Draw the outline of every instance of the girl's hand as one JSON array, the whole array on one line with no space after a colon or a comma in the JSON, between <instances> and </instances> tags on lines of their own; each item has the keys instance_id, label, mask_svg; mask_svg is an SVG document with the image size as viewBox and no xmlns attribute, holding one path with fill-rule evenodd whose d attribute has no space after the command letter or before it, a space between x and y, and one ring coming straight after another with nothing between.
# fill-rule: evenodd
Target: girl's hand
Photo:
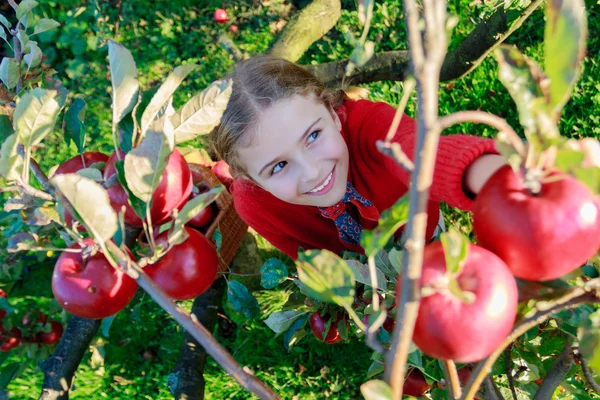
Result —
<instances>
[{"instance_id":1,"label":"girl's hand","mask_svg":"<svg viewBox=\"0 0 600 400\"><path fill-rule=\"evenodd\" d=\"M471 164L466 170L463 178L463 182L465 190L474 194L478 194L487 181L495 172L506 164L504 157L500 155L490 154L484 154L471 163Z\"/></svg>"}]
</instances>

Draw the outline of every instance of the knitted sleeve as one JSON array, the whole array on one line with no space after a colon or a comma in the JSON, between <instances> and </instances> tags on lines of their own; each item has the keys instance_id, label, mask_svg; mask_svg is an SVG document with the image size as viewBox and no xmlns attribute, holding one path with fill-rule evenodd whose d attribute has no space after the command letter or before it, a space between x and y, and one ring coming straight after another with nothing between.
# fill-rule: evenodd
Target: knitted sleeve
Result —
<instances>
[{"instance_id":1,"label":"knitted sleeve","mask_svg":"<svg viewBox=\"0 0 600 400\"><path fill-rule=\"evenodd\" d=\"M469 135L459 134L457 135L441 136L438 148L433 181L430 191L430 199L434 201L443 201L454 207L470 211L474 200L463 190L463 176L468 166L479 157L484 154L497 154L494 140ZM349 123L359 124L359 145L366 151L372 162L383 163L398 176L401 181L409 188L410 175L395 163L392 159L379 152L376 147L376 140L384 140L395 113L396 109L384 102L372 102L364 100L358 102L353 106L358 112L349 112ZM403 151L413 161L416 144L416 121L404 115L397 131L392 141L400 144ZM362 121L352 121L352 114L356 114Z\"/></svg>"}]
</instances>

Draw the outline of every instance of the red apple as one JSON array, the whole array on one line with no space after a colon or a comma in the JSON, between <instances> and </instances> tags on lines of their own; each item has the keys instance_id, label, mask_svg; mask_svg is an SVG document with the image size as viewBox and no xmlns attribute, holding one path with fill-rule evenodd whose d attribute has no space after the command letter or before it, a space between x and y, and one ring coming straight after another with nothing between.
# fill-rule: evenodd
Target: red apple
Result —
<instances>
[{"instance_id":1,"label":"red apple","mask_svg":"<svg viewBox=\"0 0 600 400\"><path fill-rule=\"evenodd\" d=\"M211 168L211 169L214 174L223 184L229 190L229 186L233 183L234 179L231 174L229 165L224 161L220 160L215 163Z\"/></svg>"},{"instance_id":2,"label":"red apple","mask_svg":"<svg viewBox=\"0 0 600 400\"><path fill-rule=\"evenodd\" d=\"M108 160L108 155L98 152L85 152L76 156L62 163L56 170L55 175L71 173L75 173L82 169L91 167L94 163L106 163ZM83 154L83 160L81 159Z\"/></svg>"},{"instance_id":3,"label":"red apple","mask_svg":"<svg viewBox=\"0 0 600 400\"><path fill-rule=\"evenodd\" d=\"M84 260L81 252L63 252L56 262L52 277L52 291L58 303L67 311L82 318L95 319L105 318L115 314L125 307L133 299L138 286L136 281L123 272L112 267L102 252L98 252ZM83 243L90 246L94 243L92 239L86 238ZM81 249L80 245L76 243L69 249ZM129 256L134 259L130 252Z\"/></svg>"},{"instance_id":4,"label":"red apple","mask_svg":"<svg viewBox=\"0 0 600 400\"><path fill-rule=\"evenodd\" d=\"M411 368L406 376L403 387L403 393L404 395L417 397L422 396L431 388L431 385L427 383L422 372L416 368Z\"/></svg>"},{"instance_id":5,"label":"red apple","mask_svg":"<svg viewBox=\"0 0 600 400\"><path fill-rule=\"evenodd\" d=\"M238 33L239 29L237 25L233 24L231 24L228 29L229 32L234 35Z\"/></svg>"},{"instance_id":6,"label":"red apple","mask_svg":"<svg viewBox=\"0 0 600 400\"><path fill-rule=\"evenodd\" d=\"M516 174L508 165L499 170L490 178L476 198L473 208L474 230L480 245L490 250L503 259L516 277L535 281L556 279L578 268L597 252L600 247L600 208L599 201L587 187L572 177L563 174L563 179L557 179L558 173L551 174L551 181L542 184L539 194L532 194L523 185L523 180L520 174Z\"/></svg>"},{"instance_id":7,"label":"red apple","mask_svg":"<svg viewBox=\"0 0 600 400\"><path fill-rule=\"evenodd\" d=\"M222 24L226 23L228 19L228 16L227 11L221 8L217 8L214 13L213 17L214 17L215 22Z\"/></svg>"},{"instance_id":8,"label":"red apple","mask_svg":"<svg viewBox=\"0 0 600 400\"><path fill-rule=\"evenodd\" d=\"M331 316L327 314L323 316L319 312L315 312L310 316L309 324L312 332L317 339L328 344L334 344L343 340L343 338L339 332L339 323L343 320L348 327L349 325L347 317L344 312L338 312L336 320L331 320ZM330 319L329 331L327 331L327 323ZM328 334L325 334L326 330Z\"/></svg>"},{"instance_id":9,"label":"red apple","mask_svg":"<svg viewBox=\"0 0 600 400\"><path fill-rule=\"evenodd\" d=\"M424 297L421 301L413 335L413 341L423 352L431 357L465 363L481 360L490 354L503 342L512 329L516 315L518 299L517 285L514 278L502 260L486 249L470 244L468 246L468 253L460 271L454 278L459 290L473 294L473 302L467 302L451 289L450 280L447 273L443 245L437 241L425 246L423 257L423 267L420 285L438 289L432 294ZM397 286L397 296L401 294L400 280Z\"/></svg>"}]
</instances>

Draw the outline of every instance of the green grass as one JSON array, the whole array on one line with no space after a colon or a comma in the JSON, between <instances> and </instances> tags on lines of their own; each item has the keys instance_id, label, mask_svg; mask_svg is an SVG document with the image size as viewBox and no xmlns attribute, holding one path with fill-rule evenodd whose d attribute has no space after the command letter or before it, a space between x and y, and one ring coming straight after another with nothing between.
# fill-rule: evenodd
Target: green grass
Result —
<instances>
[{"instance_id":1,"label":"green grass","mask_svg":"<svg viewBox=\"0 0 600 400\"><path fill-rule=\"evenodd\" d=\"M139 0L124 2L118 40L131 50L136 61L142 90L150 90L165 79L172 68L185 63L198 63L201 69L190 77L177 93L175 100L177 106L229 70L234 62L216 42L216 37L223 28L212 22L214 2L203 9L183 1L176 2ZM285 350L281 337L276 337L262 321L245 319L230 312L229 317L239 324L232 337L224 337L218 328L215 336L233 355L240 364L248 367L285 399L360 398L359 387L365 380L372 352L358 339L333 346L324 345L309 335L289 352ZM167 385L168 377L177 360L183 330L145 295L140 295L132 305L116 317L108 336L95 343L104 353L104 369L88 353L80 366L71 398L150 399L171 398ZM50 56L49 61L71 91L71 96L83 95L88 104L86 122L90 149L108 152L112 149L110 97L107 52L102 40L113 37L117 11L104 2L40 0L44 16L55 18L63 24L57 31L41 38L41 48ZM568 137L600 137L600 41L599 8L595 0L588 0L589 46L583 74L565 111L559 128ZM458 110L481 109L504 117L520 132L515 106L497 77L497 63L489 57L472 73L449 84L444 82L440 88L440 114L445 115ZM280 0L273 0L267 6L253 5L239 1L226 3L241 32L233 39L242 51L252 54L264 52L275 36L270 25L282 18L287 19L291 8ZM348 57L352 49L342 34L344 26L360 32L353 2L343 1L346 7L338 24L321 40L313 44L299 62L304 63L319 63ZM378 51L406 48L401 1L377 2L370 38L375 41L379 33L382 38L376 45ZM209 357L206 367L207 399L242 399L251 397ZM508 41L536 60L542 59L543 13L538 10ZM31 364L19 378L12 381L8 388L11 397L21 399L38 398L43 376ZM451 0L449 9L462 17L453 34L452 47L473 28L483 10L470 6L471 0ZM45 170L75 154L75 149L67 148L56 132L41 146L36 156ZM379 82L364 86L371 90L371 99L385 101L396 106L403 90L399 82ZM16 296L12 301L16 307L36 307L60 317L56 304L43 297ZM445 207L447 222L463 227L466 233L470 232L469 214ZM494 131L480 125L465 124L451 129L445 133L463 132L491 137ZM262 254L267 257L279 255L263 243ZM14 353L9 361L25 360L27 355ZM50 283L47 279L39 283L48 293ZM414 116L414 104L408 104L407 112ZM47 278L51 265L43 268ZM390 18L384 17L384 6Z\"/></svg>"}]
</instances>

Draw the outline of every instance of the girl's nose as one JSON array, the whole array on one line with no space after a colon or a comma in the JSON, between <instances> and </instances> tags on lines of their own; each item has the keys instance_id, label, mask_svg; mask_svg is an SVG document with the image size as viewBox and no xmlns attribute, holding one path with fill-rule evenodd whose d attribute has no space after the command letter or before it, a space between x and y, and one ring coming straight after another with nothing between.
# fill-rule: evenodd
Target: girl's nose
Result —
<instances>
[{"instance_id":1,"label":"girl's nose","mask_svg":"<svg viewBox=\"0 0 600 400\"><path fill-rule=\"evenodd\" d=\"M304 182L308 183L313 182L318 183L316 182L320 177L320 164L315 160L311 158L304 158L302 164L302 173L301 178Z\"/></svg>"}]
</instances>

